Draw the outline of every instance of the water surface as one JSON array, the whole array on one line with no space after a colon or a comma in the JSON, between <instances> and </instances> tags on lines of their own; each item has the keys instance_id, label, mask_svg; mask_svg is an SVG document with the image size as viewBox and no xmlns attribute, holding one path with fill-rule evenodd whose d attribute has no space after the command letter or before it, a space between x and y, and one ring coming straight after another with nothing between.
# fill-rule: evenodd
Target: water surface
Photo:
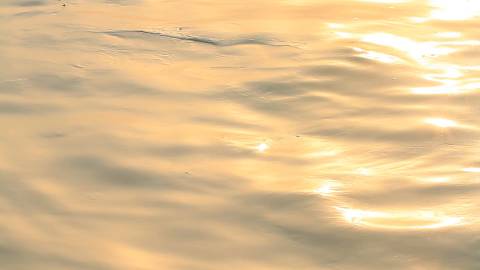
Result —
<instances>
[{"instance_id":1,"label":"water surface","mask_svg":"<svg viewBox=\"0 0 480 270\"><path fill-rule=\"evenodd\" d=\"M479 139L480 87L480 2L461 0L404 0L388 1L278 0L248 1L192 0L3 0L0 4L0 122L2 129L0 136L0 269L97 270L187 270L254 269L423 270L480 269L479 207L480 179Z\"/></svg>"}]
</instances>

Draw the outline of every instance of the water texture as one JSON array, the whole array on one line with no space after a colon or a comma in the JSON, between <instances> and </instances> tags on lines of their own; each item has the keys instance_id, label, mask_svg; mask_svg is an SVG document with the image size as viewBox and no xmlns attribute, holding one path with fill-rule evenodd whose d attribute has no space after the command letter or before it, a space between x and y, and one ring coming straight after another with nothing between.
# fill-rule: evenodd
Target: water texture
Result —
<instances>
[{"instance_id":1,"label":"water texture","mask_svg":"<svg viewBox=\"0 0 480 270\"><path fill-rule=\"evenodd\" d=\"M225 269L278 270L475 270L480 269L480 157L480 30L480 2L471 0L294 0L230 1L208 0L1 0L0 5L0 229L0 270L221 270Z\"/></svg>"}]
</instances>

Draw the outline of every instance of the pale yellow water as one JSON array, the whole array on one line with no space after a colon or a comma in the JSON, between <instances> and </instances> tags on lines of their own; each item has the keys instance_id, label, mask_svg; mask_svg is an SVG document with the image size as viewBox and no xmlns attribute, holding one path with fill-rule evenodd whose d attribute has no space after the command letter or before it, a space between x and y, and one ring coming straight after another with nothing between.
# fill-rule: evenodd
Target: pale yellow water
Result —
<instances>
[{"instance_id":1,"label":"pale yellow water","mask_svg":"<svg viewBox=\"0 0 480 270\"><path fill-rule=\"evenodd\" d=\"M0 270L219 270L227 269L258 270L309 269L320 270L480 270L480 125L480 0L381 1L329 0L201 0L0 0L0 234Z\"/></svg>"}]
</instances>

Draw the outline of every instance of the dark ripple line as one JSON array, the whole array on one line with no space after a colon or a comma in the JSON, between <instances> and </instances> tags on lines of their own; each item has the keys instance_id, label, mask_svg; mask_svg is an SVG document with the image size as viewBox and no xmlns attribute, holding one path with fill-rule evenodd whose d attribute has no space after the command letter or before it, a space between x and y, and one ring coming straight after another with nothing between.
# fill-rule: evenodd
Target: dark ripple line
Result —
<instances>
[{"instance_id":1,"label":"dark ripple line","mask_svg":"<svg viewBox=\"0 0 480 270\"><path fill-rule=\"evenodd\" d=\"M95 32L109 35L121 37L126 37L125 33L126 34L140 34L166 38L180 40L188 41L210 45L222 47L232 46L239 45L249 45L247 44L256 45L261 45L279 47L295 47L287 44L274 44L256 39L252 38L247 39L225 40L217 40L205 37L189 36L191 35L184 36L180 36L167 34L159 32L154 32L142 30L117 30L115 31L111 31Z\"/></svg>"}]
</instances>

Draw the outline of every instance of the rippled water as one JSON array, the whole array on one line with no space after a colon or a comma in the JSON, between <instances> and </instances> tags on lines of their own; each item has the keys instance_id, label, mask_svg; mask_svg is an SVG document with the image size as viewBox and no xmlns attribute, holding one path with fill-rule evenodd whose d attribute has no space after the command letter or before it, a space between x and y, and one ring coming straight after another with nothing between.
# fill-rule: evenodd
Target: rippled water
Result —
<instances>
[{"instance_id":1,"label":"rippled water","mask_svg":"<svg viewBox=\"0 0 480 270\"><path fill-rule=\"evenodd\" d=\"M423 270L480 269L479 205L480 181L480 128L478 124L480 108L480 2L472 0L389 1L279 0L248 1L192 0L3 0L0 4L0 121L2 128L0 135L0 269L137 270L180 269L310 269L369 270L400 269Z\"/></svg>"}]
</instances>

